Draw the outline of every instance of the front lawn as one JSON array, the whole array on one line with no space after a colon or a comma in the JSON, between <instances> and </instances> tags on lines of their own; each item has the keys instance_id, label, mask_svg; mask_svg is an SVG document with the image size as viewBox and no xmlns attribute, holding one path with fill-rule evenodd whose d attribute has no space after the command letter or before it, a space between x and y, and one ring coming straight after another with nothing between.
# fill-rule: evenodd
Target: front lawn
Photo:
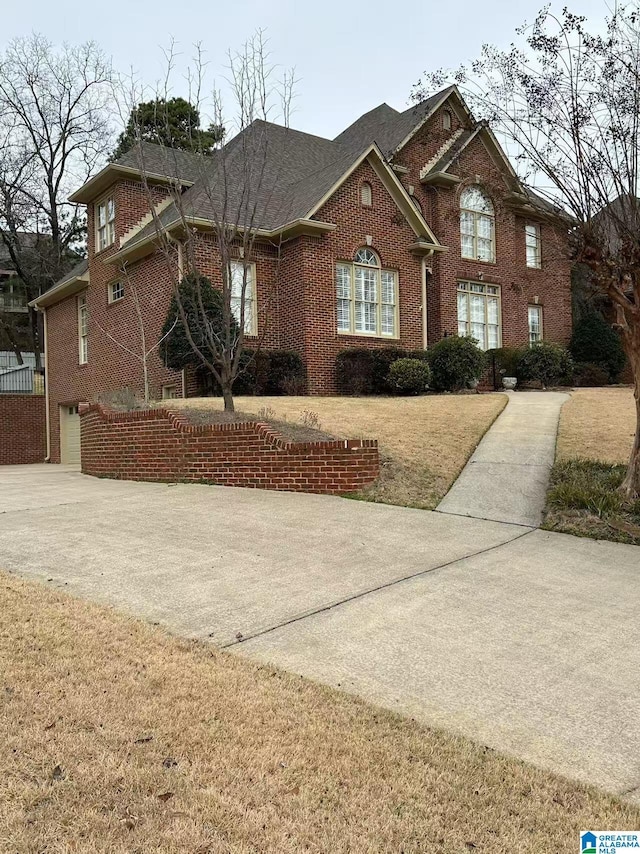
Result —
<instances>
[{"instance_id":1,"label":"front lawn","mask_svg":"<svg viewBox=\"0 0 640 854\"><path fill-rule=\"evenodd\" d=\"M635 428L635 405L632 388L599 388L573 390L570 400L562 407L559 427L556 463L552 471L543 527L550 530L595 538L640 545L640 501L627 501L616 491L623 479L631 450Z\"/></svg>"},{"instance_id":2,"label":"front lawn","mask_svg":"<svg viewBox=\"0 0 640 854\"><path fill-rule=\"evenodd\" d=\"M436 395L414 397L239 397L234 401L238 410L257 414L267 418L307 425L344 438L378 438L382 464L381 475L377 483L363 491L360 497L373 501L429 509L434 508L450 487L484 434L505 406L508 398L502 394ZM193 398L185 400L171 400L171 406L221 409L223 405L221 398Z\"/></svg>"},{"instance_id":3,"label":"front lawn","mask_svg":"<svg viewBox=\"0 0 640 854\"><path fill-rule=\"evenodd\" d=\"M20 854L73 851L82 854L296 854L301 851L364 854L387 852L450 854L473 851L498 854L577 851L579 830L586 828L635 828L640 826L640 810L597 791L505 757L481 745L424 727L342 693L269 667L257 665L197 642L179 640L146 624L4 573L0 575L0 850Z\"/></svg>"}]
</instances>

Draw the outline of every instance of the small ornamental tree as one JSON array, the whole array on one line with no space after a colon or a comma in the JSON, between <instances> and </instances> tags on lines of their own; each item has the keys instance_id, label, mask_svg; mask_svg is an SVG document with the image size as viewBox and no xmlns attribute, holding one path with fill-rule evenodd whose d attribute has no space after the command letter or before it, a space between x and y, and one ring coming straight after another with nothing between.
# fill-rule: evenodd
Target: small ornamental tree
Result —
<instances>
[{"instance_id":1,"label":"small ornamental tree","mask_svg":"<svg viewBox=\"0 0 640 854\"><path fill-rule=\"evenodd\" d=\"M486 355L477 345L475 339L468 337L450 336L430 347L428 351L432 378L432 384L435 389L441 391L456 391L464 388L474 381L479 380L486 366Z\"/></svg>"},{"instance_id":2,"label":"small ornamental tree","mask_svg":"<svg viewBox=\"0 0 640 854\"><path fill-rule=\"evenodd\" d=\"M172 370L180 371L189 365L199 367L202 363L195 350L207 349L207 333L214 338L222 335L224 327L223 300L220 290L216 289L208 278L192 274L183 278L178 287L178 293L172 296L162 332L163 343L161 353L165 365ZM185 316L181 315L179 301ZM233 319L232 324L237 325Z\"/></svg>"},{"instance_id":3,"label":"small ornamental tree","mask_svg":"<svg viewBox=\"0 0 640 854\"><path fill-rule=\"evenodd\" d=\"M624 367L626 359L623 347L619 336L604 319L600 313L593 310L585 314L575 323L570 345L571 354L576 361L598 366L606 372L610 382L614 382Z\"/></svg>"}]
</instances>

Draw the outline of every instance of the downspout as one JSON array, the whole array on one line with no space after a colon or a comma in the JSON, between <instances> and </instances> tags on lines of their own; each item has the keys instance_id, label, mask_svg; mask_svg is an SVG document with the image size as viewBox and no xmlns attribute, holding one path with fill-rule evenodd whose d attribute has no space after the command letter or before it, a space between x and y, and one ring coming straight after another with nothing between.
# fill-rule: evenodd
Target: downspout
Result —
<instances>
[{"instance_id":1,"label":"downspout","mask_svg":"<svg viewBox=\"0 0 640 854\"><path fill-rule=\"evenodd\" d=\"M433 250L431 253L423 259L422 270L422 313L423 335L423 346L426 351L428 344L428 336L427 291L427 283L429 272L427 265L427 258L433 258Z\"/></svg>"},{"instance_id":2,"label":"downspout","mask_svg":"<svg viewBox=\"0 0 640 854\"><path fill-rule=\"evenodd\" d=\"M48 335L47 312L46 307L43 311L44 347L44 360L45 382L45 418L46 440L46 454L45 463L49 463L51 454L50 418L49 403L49 377L48 354Z\"/></svg>"}]
</instances>

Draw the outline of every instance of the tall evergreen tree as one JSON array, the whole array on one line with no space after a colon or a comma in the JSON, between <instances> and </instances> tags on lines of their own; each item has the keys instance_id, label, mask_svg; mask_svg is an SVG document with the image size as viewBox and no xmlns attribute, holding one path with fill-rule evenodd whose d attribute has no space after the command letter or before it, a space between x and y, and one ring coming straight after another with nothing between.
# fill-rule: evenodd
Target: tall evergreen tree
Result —
<instances>
[{"instance_id":1,"label":"tall evergreen tree","mask_svg":"<svg viewBox=\"0 0 640 854\"><path fill-rule=\"evenodd\" d=\"M160 98L141 103L131 111L125 130L119 136L117 146L111 157L113 161L133 147L135 143L141 140L164 145L170 148L197 152L208 155L212 153L216 144L221 141L224 135L224 128L211 124L205 129L200 126L200 115L198 109L180 96L166 100Z\"/></svg>"}]
</instances>

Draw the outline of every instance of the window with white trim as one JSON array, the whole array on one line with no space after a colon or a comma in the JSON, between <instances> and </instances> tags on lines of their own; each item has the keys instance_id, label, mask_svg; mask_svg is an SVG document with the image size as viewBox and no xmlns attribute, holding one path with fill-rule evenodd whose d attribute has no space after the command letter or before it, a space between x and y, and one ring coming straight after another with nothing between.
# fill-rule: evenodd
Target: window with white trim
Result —
<instances>
[{"instance_id":1,"label":"window with white trim","mask_svg":"<svg viewBox=\"0 0 640 854\"><path fill-rule=\"evenodd\" d=\"M177 385L173 384L168 385L162 385L162 399L177 399L178 395Z\"/></svg>"},{"instance_id":2,"label":"window with white trim","mask_svg":"<svg viewBox=\"0 0 640 854\"><path fill-rule=\"evenodd\" d=\"M480 261L491 262L495 261L495 217L493 205L488 196L477 186L472 186L464 190L460 198L460 210L461 254L463 258L468 258Z\"/></svg>"},{"instance_id":3,"label":"window with white trim","mask_svg":"<svg viewBox=\"0 0 640 854\"><path fill-rule=\"evenodd\" d=\"M528 308L528 318L529 340L530 347L536 344L543 340L543 315L542 306L536 305L530 305Z\"/></svg>"},{"instance_id":4,"label":"window with white trim","mask_svg":"<svg viewBox=\"0 0 640 854\"><path fill-rule=\"evenodd\" d=\"M500 290L498 286L472 282L458 282L457 293L458 335L469 336L477 340L479 347L484 350L497 348L501 346L501 325Z\"/></svg>"},{"instance_id":5,"label":"window with white trim","mask_svg":"<svg viewBox=\"0 0 640 854\"><path fill-rule=\"evenodd\" d=\"M113 197L108 197L95 205L96 239L96 252L100 252L115 242L115 206Z\"/></svg>"},{"instance_id":6,"label":"window with white trim","mask_svg":"<svg viewBox=\"0 0 640 854\"><path fill-rule=\"evenodd\" d=\"M361 205L369 207L372 205L372 189L371 185L367 182L363 182L361 185Z\"/></svg>"},{"instance_id":7,"label":"window with white trim","mask_svg":"<svg viewBox=\"0 0 640 854\"><path fill-rule=\"evenodd\" d=\"M337 332L382 337L398 337L397 306L398 280L396 271L382 269L378 255L366 246L356 252L353 263L343 262L338 263L336 269Z\"/></svg>"},{"instance_id":8,"label":"window with white trim","mask_svg":"<svg viewBox=\"0 0 640 854\"><path fill-rule=\"evenodd\" d=\"M88 312L86 295L78 296L77 304L78 326L78 340L79 364L87 364L88 360Z\"/></svg>"},{"instance_id":9,"label":"window with white trim","mask_svg":"<svg viewBox=\"0 0 640 854\"><path fill-rule=\"evenodd\" d=\"M125 292L124 283L120 281L109 283L108 288L108 302L111 303L116 302L124 298Z\"/></svg>"},{"instance_id":10,"label":"window with white trim","mask_svg":"<svg viewBox=\"0 0 640 854\"><path fill-rule=\"evenodd\" d=\"M255 265L241 261L232 261L230 265L231 283L231 311L238 324L242 324L243 316L243 302L242 297L244 288L244 332L248 335L257 335L256 288Z\"/></svg>"},{"instance_id":11,"label":"window with white trim","mask_svg":"<svg viewBox=\"0 0 640 854\"><path fill-rule=\"evenodd\" d=\"M540 225L533 223L527 223L525 226L526 265L528 268L541 268L541 248Z\"/></svg>"}]
</instances>

